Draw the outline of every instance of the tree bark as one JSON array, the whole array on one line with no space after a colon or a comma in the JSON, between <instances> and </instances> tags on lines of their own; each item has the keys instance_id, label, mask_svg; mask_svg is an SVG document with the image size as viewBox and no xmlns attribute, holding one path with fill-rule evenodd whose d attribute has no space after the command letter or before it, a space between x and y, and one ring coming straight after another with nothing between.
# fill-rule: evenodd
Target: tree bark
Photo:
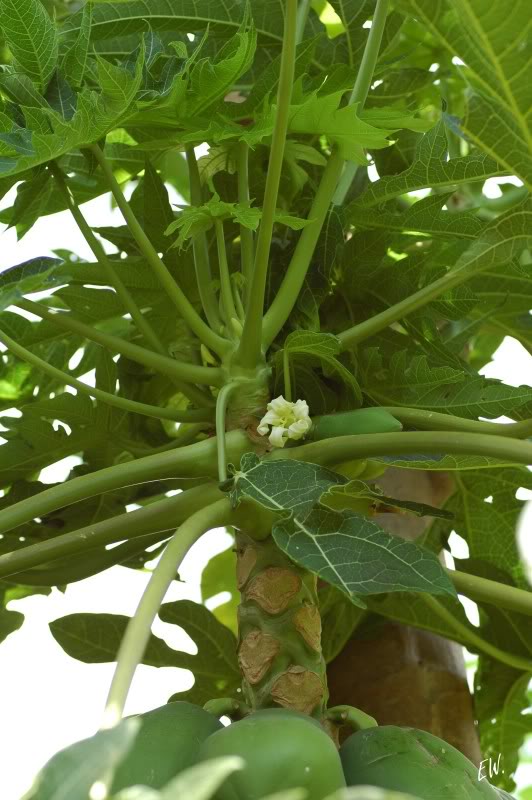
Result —
<instances>
[{"instance_id":1,"label":"tree bark","mask_svg":"<svg viewBox=\"0 0 532 800\"><path fill-rule=\"evenodd\" d=\"M373 615L371 620L380 624L360 627L337 658L328 667L330 705L349 704L357 707L376 718L380 725L412 726L433 733L456 747L478 766L481 757L472 702L467 682L462 647L429 632L423 631ZM444 474L395 469L391 468L377 481L385 493L399 499L410 499L436 506L441 505L452 493L452 480ZM430 525L430 519L388 514L381 514L374 519L384 528L395 535L415 541Z\"/></svg>"}]
</instances>

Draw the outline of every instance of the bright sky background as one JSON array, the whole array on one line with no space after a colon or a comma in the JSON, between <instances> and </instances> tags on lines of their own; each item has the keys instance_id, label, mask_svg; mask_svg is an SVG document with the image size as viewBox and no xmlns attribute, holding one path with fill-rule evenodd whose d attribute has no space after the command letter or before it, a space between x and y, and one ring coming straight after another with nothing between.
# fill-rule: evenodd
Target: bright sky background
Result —
<instances>
[{"instance_id":1,"label":"bright sky background","mask_svg":"<svg viewBox=\"0 0 532 800\"><path fill-rule=\"evenodd\" d=\"M115 567L95 577L70 585L64 594L54 589L49 597L37 595L12 603L9 607L27 614L21 629L8 637L0 647L0 739L1 766L0 775L0 796L2 800L17 800L29 786L36 771L53 753L72 742L93 734L99 724L114 664L86 665L67 656L51 636L47 625L51 620L76 612L105 612L132 615L150 575L120 567ZM1 233L0 270L40 255L52 255L52 248L67 248L84 258L92 259L89 249L66 212L41 219L18 244L14 230ZM165 703L170 695L191 685L192 679L188 672L171 668L157 669L140 665L126 706L126 714L144 711ZM180 571L184 583L174 583L167 596L167 601L185 598L200 601L199 580L204 565L210 556L226 547L229 539L221 529L208 534L190 551ZM502 379L510 384L532 383L532 357L514 340L506 339L484 374ZM122 223L118 211L110 209L109 197L103 197L84 205L82 209L90 224L97 226ZM158 621L153 632L165 639L170 646L195 652L195 646L184 633L175 627ZM62 479L76 460L66 459L40 477L48 482ZM525 786L532 782L532 766L524 765L519 772L519 782ZM531 538L532 512L530 507L526 520L529 546L528 559L532 566ZM1 205L10 205L14 196L11 191ZM492 188L495 194L499 191L495 184Z\"/></svg>"}]
</instances>

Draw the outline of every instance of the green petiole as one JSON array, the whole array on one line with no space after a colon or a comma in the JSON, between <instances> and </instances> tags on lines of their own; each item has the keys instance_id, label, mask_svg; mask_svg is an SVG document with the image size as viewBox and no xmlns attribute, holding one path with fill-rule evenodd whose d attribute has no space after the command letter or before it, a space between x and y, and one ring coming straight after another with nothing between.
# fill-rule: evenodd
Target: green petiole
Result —
<instances>
[{"instance_id":1,"label":"green petiole","mask_svg":"<svg viewBox=\"0 0 532 800\"><path fill-rule=\"evenodd\" d=\"M108 257L103 247L86 221L67 185L64 174L56 162L51 161L49 165L50 169L70 211L80 230L98 262L102 265L109 277L110 281L121 300L126 311L130 313L132 318L140 332L155 351L164 354L164 347L149 322L143 315L130 292L121 279L112 262Z\"/></svg>"},{"instance_id":2,"label":"green petiole","mask_svg":"<svg viewBox=\"0 0 532 800\"><path fill-rule=\"evenodd\" d=\"M501 650L497 647L488 642L476 633L472 626L466 625L461 622L438 601L431 595L423 594L422 597L424 603L438 616L451 627L455 630L458 635L461 642L469 643L475 649L515 669L527 672L532 672L532 661L526 659Z\"/></svg>"},{"instance_id":3,"label":"green petiole","mask_svg":"<svg viewBox=\"0 0 532 800\"><path fill-rule=\"evenodd\" d=\"M215 229L220 276L222 305L224 312L224 316L227 328L230 329L230 322L232 318L237 318L237 312L235 307L228 263L224 233L223 222L219 219L215 219L214 225Z\"/></svg>"},{"instance_id":4,"label":"green petiole","mask_svg":"<svg viewBox=\"0 0 532 800\"><path fill-rule=\"evenodd\" d=\"M207 409L178 410L170 408L163 408L128 399L88 385L48 363L17 343L3 331L0 328L0 339L14 355L27 362L66 385L76 388L80 392L96 399L111 406L142 415L179 422L211 421L213 417L212 412Z\"/></svg>"},{"instance_id":5,"label":"green petiole","mask_svg":"<svg viewBox=\"0 0 532 800\"><path fill-rule=\"evenodd\" d=\"M525 466L532 465L532 442L485 434L429 431L404 432L351 435L345 435L270 453L268 459L291 458L326 465L354 459L396 455L421 454L473 455L496 459L506 463L521 464Z\"/></svg>"},{"instance_id":6,"label":"green petiole","mask_svg":"<svg viewBox=\"0 0 532 800\"><path fill-rule=\"evenodd\" d=\"M246 315L243 332L236 358L239 363L245 368L253 369L260 360L262 351L262 321L271 242L285 147L294 74L296 48L297 0L285 0L285 22L277 100L277 108L272 138L260 226L258 231L252 278L247 297Z\"/></svg>"},{"instance_id":7,"label":"green petiole","mask_svg":"<svg viewBox=\"0 0 532 800\"><path fill-rule=\"evenodd\" d=\"M303 285L312 257L344 167L344 160L334 149L325 168L308 217L311 222L303 230L300 236L287 271L276 296L264 317L262 342L265 349L269 347L287 320L292 311ZM365 101L377 60L385 24L388 5L388 0L377 0L377 5L358 76L349 102L358 102L362 106Z\"/></svg>"},{"instance_id":8,"label":"green petiole","mask_svg":"<svg viewBox=\"0 0 532 800\"><path fill-rule=\"evenodd\" d=\"M159 279L169 298L173 303L185 321L200 340L210 349L220 355L227 351L229 343L210 328L197 313L163 262L149 239L142 228L125 197L103 152L97 144L92 144L89 148L98 162L106 178L112 193L133 236L146 260Z\"/></svg>"},{"instance_id":9,"label":"green petiole","mask_svg":"<svg viewBox=\"0 0 532 800\"><path fill-rule=\"evenodd\" d=\"M170 541L153 572L135 613L127 627L119 648L116 667L105 708L102 728L111 728L121 720L127 696L137 667L141 661L151 633L151 628L161 604L184 558L194 543L206 532L213 527L230 523L232 510L229 499L223 498L192 515L179 527Z\"/></svg>"},{"instance_id":10,"label":"green petiole","mask_svg":"<svg viewBox=\"0 0 532 800\"><path fill-rule=\"evenodd\" d=\"M218 477L220 482L226 481L227 477L226 442L226 418L229 399L238 387L239 383L235 381L225 384L221 389L217 397L216 412L217 455L218 473Z\"/></svg>"},{"instance_id":11,"label":"green petiole","mask_svg":"<svg viewBox=\"0 0 532 800\"><path fill-rule=\"evenodd\" d=\"M74 478L61 485L47 489L34 496L18 502L0 511L0 534L39 516L43 516L57 509L105 492L154 480L161 480L165 478L217 478L217 445L215 436L202 441L174 450L144 457L133 461L104 468L94 473ZM253 448L246 434L241 431L232 431L226 436L228 461L238 462L243 454Z\"/></svg>"},{"instance_id":12,"label":"green petiole","mask_svg":"<svg viewBox=\"0 0 532 800\"><path fill-rule=\"evenodd\" d=\"M241 264L241 272L244 279L244 296L247 303L253 273L254 253L254 236L253 231L245 226L240 225L240 232ZM237 146L237 168L238 190L238 201L240 205L250 206L249 181L249 147L246 142L240 142ZM241 317L243 320L245 316L244 312Z\"/></svg>"},{"instance_id":13,"label":"green petiole","mask_svg":"<svg viewBox=\"0 0 532 800\"><path fill-rule=\"evenodd\" d=\"M0 555L0 579L61 559L80 556L95 548L121 541L126 530L128 540L133 540L140 536L163 530L173 530L176 524L208 503L220 499L220 494L215 484L206 483L200 486L188 489L175 496L151 503L145 507L107 519L35 544Z\"/></svg>"},{"instance_id":14,"label":"green petiole","mask_svg":"<svg viewBox=\"0 0 532 800\"><path fill-rule=\"evenodd\" d=\"M499 582L480 577L456 570L446 569L447 574L452 581L458 593L462 594L474 601L489 603L498 607L530 616L532 616L532 591L527 591Z\"/></svg>"},{"instance_id":15,"label":"green petiole","mask_svg":"<svg viewBox=\"0 0 532 800\"><path fill-rule=\"evenodd\" d=\"M207 239L205 232L195 235L192 241L198 290L205 315L210 326L215 331L220 331L222 323L219 317L216 295L213 286ZM188 166L191 201L193 206L199 206L203 203L201 184L198 166L193 148L187 148L186 157Z\"/></svg>"},{"instance_id":16,"label":"green petiole","mask_svg":"<svg viewBox=\"0 0 532 800\"><path fill-rule=\"evenodd\" d=\"M470 420L448 414L407 407L381 407L405 425L427 430L437 431L438 430L459 431L475 433L484 433L497 436L506 436L512 438L524 439L532 436L532 419L505 424L501 423Z\"/></svg>"},{"instance_id":17,"label":"green petiole","mask_svg":"<svg viewBox=\"0 0 532 800\"><path fill-rule=\"evenodd\" d=\"M146 349L118 337L102 332L95 328L72 318L69 313L61 311L53 311L36 302L25 300L17 300L15 305L53 323L62 328L78 334L105 347L112 352L119 353L150 368L181 381L180 385L184 394L189 394L194 387L186 387L185 381L213 386L220 385L222 381L221 369L199 366L185 362L181 362ZM205 404L206 397L202 395L202 404Z\"/></svg>"}]
</instances>

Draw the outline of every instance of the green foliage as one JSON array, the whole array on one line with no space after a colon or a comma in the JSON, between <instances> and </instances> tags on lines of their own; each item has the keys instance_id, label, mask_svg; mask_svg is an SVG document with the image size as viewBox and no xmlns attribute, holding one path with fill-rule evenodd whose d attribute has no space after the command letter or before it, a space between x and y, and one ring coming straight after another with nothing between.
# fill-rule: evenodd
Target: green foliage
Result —
<instances>
[{"instance_id":1,"label":"green foliage","mask_svg":"<svg viewBox=\"0 0 532 800\"><path fill-rule=\"evenodd\" d=\"M4 35L13 57L15 67L31 79L39 90L44 91L47 87L56 67L58 56L58 33L56 27L43 7L39 0L23 0L19 3L12 0L2 0L0 6L1 24Z\"/></svg>"},{"instance_id":2,"label":"green foliage","mask_svg":"<svg viewBox=\"0 0 532 800\"><path fill-rule=\"evenodd\" d=\"M517 175L530 187L532 179L530 120L532 102L530 88L522 79L522 74L530 67L531 57L522 20L526 14L526 0L516 4L506 1L488 9L481 0L438 0L435 4L429 0L406 0L405 4L434 34L445 50L465 62L465 78L471 89L467 101L465 118L462 124L463 133L480 148L501 163L511 172ZM486 125L487 114L490 120L489 130Z\"/></svg>"},{"instance_id":3,"label":"green foliage","mask_svg":"<svg viewBox=\"0 0 532 800\"><path fill-rule=\"evenodd\" d=\"M189 690L173 695L171 700L184 700L201 705L213 697L229 695L236 690L239 680L234 635L217 621L213 615L204 607L186 600L161 605L159 616L162 621L181 626L198 646L198 653L194 655L173 650L164 641L152 634L142 662L155 667L170 666L191 670L195 678L195 685ZM117 651L128 620L125 616L105 614L73 614L50 623L51 633L70 656L89 663L103 663L115 660Z\"/></svg>"},{"instance_id":4,"label":"green foliage","mask_svg":"<svg viewBox=\"0 0 532 800\"><path fill-rule=\"evenodd\" d=\"M525 0L394 0L379 44L375 0L330 0L335 22L319 19L325 3L314 1L299 23L291 97L279 97L286 1L128 0L81 3L58 0L0 0L0 198L0 222L15 229L19 239L49 215L69 208L94 254L89 262L51 242L55 258L39 255L0 273L0 341L18 345L2 353L0 381L0 599L0 641L18 629L24 618L8 602L95 574L117 562L137 570L160 553L176 527L200 507L225 497L231 501L231 524L272 532L274 543L296 563L320 577L323 658L333 660L367 612L437 633L480 653L473 696L484 756L504 753L505 773L497 781L510 791L520 746L529 731L528 673L507 664L531 660L530 593L514 538L522 503L517 491L532 488L524 462L531 448L532 387L485 378L480 372L507 335L532 354L531 175L528 6ZM368 453L372 471L342 475L349 453L327 468L290 453L293 441L274 454L256 429L269 401L281 394L308 402L311 418L361 408L387 407L412 414L403 434L419 430L420 452ZM152 634L141 663L191 670L195 685L177 697L197 702L237 693L239 682L235 553L231 548L211 559L202 578L202 602L226 590L231 598L211 612L187 600L161 606L160 618L184 628L199 648L196 655L175 651ZM86 613L52 622L52 633L69 655L87 662L114 661L128 621L125 617ZM456 562L461 571L520 593L522 611L477 598L481 627L471 627L438 555L454 530L469 545L469 557ZM377 472L389 467L452 473L455 490L443 509L380 492ZM508 445L502 457L492 443L467 455L447 452L425 421L430 414L445 414L452 435L487 434L482 422L503 416L524 425L520 442L494 423L493 432ZM107 732L67 757L36 798L51 799L64 776L92 763L83 780L98 780L126 739L106 748ZM208 799L236 764L222 761L216 770L185 774L160 792L139 794L146 800ZM271 222L264 318L248 313L257 239ZM425 538L414 543L384 532L375 513L425 516L430 522ZM91 230L84 219L84 204L111 191L124 213L123 224ZM45 485L40 472L72 454L81 458L64 482ZM272 135L286 106L286 138L271 160L280 168L278 192L269 170ZM99 397L72 389L72 382L93 371ZM263 344L255 366L241 356L247 335ZM167 493L182 488L186 513L177 512ZM311 444L326 455L341 437ZM496 178L502 195L492 199L485 185ZM205 142L210 150L195 162L192 150ZM436 595L445 616L436 614L427 595ZM470 642L475 632L494 655Z\"/></svg>"},{"instance_id":5,"label":"green foliage","mask_svg":"<svg viewBox=\"0 0 532 800\"><path fill-rule=\"evenodd\" d=\"M99 781L107 779L110 770L114 769L131 746L138 732L140 724L137 720L128 719L123 721L115 728L98 732L95 736L76 743L56 754L45 766L36 778L33 786L25 796L23 800L58 800L67 789L72 800L86 800L93 785Z\"/></svg>"},{"instance_id":6,"label":"green foliage","mask_svg":"<svg viewBox=\"0 0 532 800\"><path fill-rule=\"evenodd\" d=\"M355 605L366 607L361 596L406 589L441 594L454 594L454 590L437 559L433 555L411 543L385 533L379 526L363 516L348 510L338 512L315 505L321 500L328 505L327 498L330 491L348 483L347 479L311 464L291 460L281 464L261 462L255 455L244 456L239 470L235 472L231 497L234 505L246 496L280 516L273 524L272 535L275 541L296 563L317 574L324 580L347 594Z\"/></svg>"}]
</instances>

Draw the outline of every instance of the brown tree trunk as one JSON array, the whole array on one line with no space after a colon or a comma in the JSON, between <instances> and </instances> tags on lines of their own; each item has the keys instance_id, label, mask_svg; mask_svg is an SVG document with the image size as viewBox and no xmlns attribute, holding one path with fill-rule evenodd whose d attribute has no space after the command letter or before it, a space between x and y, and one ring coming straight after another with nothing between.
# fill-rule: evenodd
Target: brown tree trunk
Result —
<instances>
[{"instance_id":1,"label":"brown tree trunk","mask_svg":"<svg viewBox=\"0 0 532 800\"><path fill-rule=\"evenodd\" d=\"M478 766L481 756L461 646L431 633L379 618L382 624L360 627L340 654L328 667L330 705L349 704L359 708L376 718L378 723L411 726L428 731L449 742ZM410 499L438 506L452 493L452 481L448 476L436 473L390 469L377 481L386 494L401 499ZM410 539L418 538L430 523L428 519L386 514L375 519L391 533Z\"/></svg>"}]
</instances>

